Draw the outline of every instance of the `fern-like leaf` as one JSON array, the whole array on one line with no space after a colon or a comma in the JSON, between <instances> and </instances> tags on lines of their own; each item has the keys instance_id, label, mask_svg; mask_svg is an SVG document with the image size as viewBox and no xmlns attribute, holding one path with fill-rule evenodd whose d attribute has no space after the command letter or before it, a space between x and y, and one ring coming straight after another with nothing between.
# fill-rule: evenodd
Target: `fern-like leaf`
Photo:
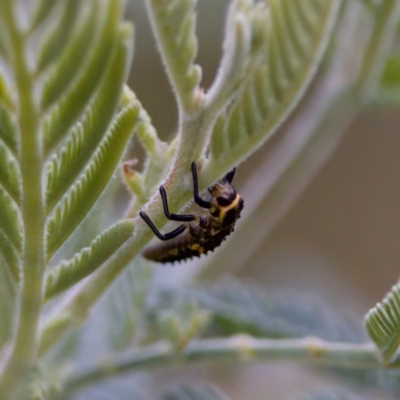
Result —
<instances>
[{"instance_id":1,"label":"fern-like leaf","mask_svg":"<svg viewBox=\"0 0 400 400\"><path fill-rule=\"evenodd\" d=\"M114 283L106 295L102 312L110 323L106 332L106 336L109 340L111 348L115 351L121 351L132 346L136 339L143 334L145 324L145 313L147 297L149 290L149 284L153 274L153 270L147 261L138 256L121 274Z\"/></svg>"},{"instance_id":2,"label":"fern-like leaf","mask_svg":"<svg viewBox=\"0 0 400 400\"><path fill-rule=\"evenodd\" d=\"M104 0L98 2L99 12L104 20L96 37L95 43L92 50L89 62L83 66L84 68L73 85L61 99L59 103L51 112L44 124L44 150L46 155L50 153L54 148L63 138L68 130L76 121L87 106L107 67L113 50L118 32L121 9L121 0Z\"/></svg>"},{"instance_id":3,"label":"fern-like leaf","mask_svg":"<svg viewBox=\"0 0 400 400\"><path fill-rule=\"evenodd\" d=\"M103 264L132 234L134 226L132 220L126 220L116 224L96 237L90 247L84 248L81 252L77 254L70 260L64 261L58 266L51 270L47 277L45 287L45 299L47 300L56 295L66 290L90 274Z\"/></svg>"},{"instance_id":4,"label":"fern-like leaf","mask_svg":"<svg viewBox=\"0 0 400 400\"><path fill-rule=\"evenodd\" d=\"M16 156L18 152L18 133L16 124L14 116L11 113L5 106L4 104L0 102L0 138L8 147L12 153Z\"/></svg>"},{"instance_id":5,"label":"fern-like leaf","mask_svg":"<svg viewBox=\"0 0 400 400\"><path fill-rule=\"evenodd\" d=\"M111 121L121 95L122 85L126 77L127 67L131 61L129 55L132 44L132 40L126 40L127 33L125 28L121 34L104 81L95 98L93 103L88 109L85 116L83 124L78 123L66 145L61 151L60 156L54 156L48 166L46 201L47 213L50 213L56 204L65 193L85 166L89 159L93 154L104 135Z\"/></svg>"},{"instance_id":6,"label":"fern-like leaf","mask_svg":"<svg viewBox=\"0 0 400 400\"><path fill-rule=\"evenodd\" d=\"M0 252L4 258L10 273L13 278L14 283L19 283L21 276L20 277L21 272L20 265L20 258L17 252L14 247L2 231L0 229Z\"/></svg>"},{"instance_id":7,"label":"fern-like leaf","mask_svg":"<svg viewBox=\"0 0 400 400\"><path fill-rule=\"evenodd\" d=\"M61 202L56 208L53 215L48 222L48 256L50 256L61 246L90 210L107 185L113 174L116 168L137 121L140 108L139 103L133 103L122 110L117 117L115 122L106 136L101 143L91 162L86 168L82 176L74 186L69 191Z\"/></svg>"},{"instance_id":8,"label":"fern-like leaf","mask_svg":"<svg viewBox=\"0 0 400 400\"><path fill-rule=\"evenodd\" d=\"M82 67L86 63L90 53L86 50L92 47L95 32L94 28L99 21L99 15L98 8L92 6L90 1L87 8L83 10L82 15L67 47L60 57L55 60L54 65L45 81L42 93L41 104L41 108L44 110L48 109L65 91L75 79Z\"/></svg>"},{"instance_id":9,"label":"fern-like leaf","mask_svg":"<svg viewBox=\"0 0 400 400\"><path fill-rule=\"evenodd\" d=\"M162 398L164 400L229 400L227 396L214 386L206 384L197 384L195 385L185 385L179 386L172 388L165 393Z\"/></svg>"},{"instance_id":10,"label":"fern-like leaf","mask_svg":"<svg viewBox=\"0 0 400 400\"><path fill-rule=\"evenodd\" d=\"M20 204L21 196L20 179L20 175L18 167L18 164L13 156L6 146L0 141L0 183L12 198L18 205Z\"/></svg>"},{"instance_id":11,"label":"fern-like leaf","mask_svg":"<svg viewBox=\"0 0 400 400\"><path fill-rule=\"evenodd\" d=\"M33 16L30 29L32 31L36 29L38 27L48 18L57 2L57 0L40 0L38 3L33 15Z\"/></svg>"},{"instance_id":12,"label":"fern-like leaf","mask_svg":"<svg viewBox=\"0 0 400 400\"><path fill-rule=\"evenodd\" d=\"M182 301L196 302L200 307L213 313L214 317L213 329L220 335L232 335L240 333L247 333L251 335L265 337L294 337L317 336L326 340L336 341L357 342L363 341L365 336L361 326L354 323L352 319L336 313L319 299L312 296L297 293L283 292L267 295L263 288L253 283L243 283L233 280L228 280L214 284L193 288L172 295L171 302ZM167 293L158 303L159 307L168 303L168 299L171 293Z\"/></svg>"},{"instance_id":13,"label":"fern-like leaf","mask_svg":"<svg viewBox=\"0 0 400 400\"><path fill-rule=\"evenodd\" d=\"M40 400L55 399L60 397L60 393L63 388L68 371L68 367L64 365L56 365L42 364L36 368L32 375L32 379L29 386L29 394L19 398L28 398L34 400Z\"/></svg>"},{"instance_id":14,"label":"fern-like leaf","mask_svg":"<svg viewBox=\"0 0 400 400\"><path fill-rule=\"evenodd\" d=\"M0 69L0 103L3 103L9 110L13 110L15 108L11 89L10 89L5 77L2 71Z\"/></svg>"},{"instance_id":15,"label":"fern-like leaf","mask_svg":"<svg viewBox=\"0 0 400 400\"><path fill-rule=\"evenodd\" d=\"M289 0L270 0L269 5L270 19L268 37L269 46L266 59L261 62L236 103L232 108L229 116L224 123L220 122L214 130L211 140L211 163L215 169L217 164L232 165L243 159L268 139L299 100L315 72L321 60L327 45L338 12L339 0L306 0L299 2L293 2Z\"/></svg>"},{"instance_id":16,"label":"fern-like leaf","mask_svg":"<svg viewBox=\"0 0 400 400\"><path fill-rule=\"evenodd\" d=\"M74 27L77 19L77 15L79 15L81 3L80 0L70 0L60 3L65 9L61 12L62 18L56 22L47 35L44 35L45 40L40 46L38 58L38 65L37 67L38 71L42 71L51 64L53 60L57 58L63 51L67 44Z\"/></svg>"},{"instance_id":17,"label":"fern-like leaf","mask_svg":"<svg viewBox=\"0 0 400 400\"><path fill-rule=\"evenodd\" d=\"M21 250L21 220L20 215L14 202L11 197L7 194L5 190L0 186L0 228L15 248L19 251Z\"/></svg>"},{"instance_id":18,"label":"fern-like leaf","mask_svg":"<svg viewBox=\"0 0 400 400\"><path fill-rule=\"evenodd\" d=\"M201 68L193 62L197 54L197 49L198 45L195 33L195 10L196 0L149 0L148 4L152 21L153 28L161 45L161 51L164 63L166 65L170 80L178 95L178 102L181 102L183 107L187 109L192 106L196 95L196 90L201 78Z\"/></svg>"},{"instance_id":19,"label":"fern-like leaf","mask_svg":"<svg viewBox=\"0 0 400 400\"><path fill-rule=\"evenodd\" d=\"M374 308L370 310L366 316L366 328L371 338L381 351L385 361L389 362L397 350L400 344L400 282L392 288L380 304L379 302Z\"/></svg>"},{"instance_id":20,"label":"fern-like leaf","mask_svg":"<svg viewBox=\"0 0 400 400\"><path fill-rule=\"evenodd\" d=\"M10 272L5 266L3 257L0 256L0 318L2 322L0 325L0 348L9 340L13 330L13 320L15 311L17 287L16 282L14 278L10 273Z\"/></svg>"}]
</instances>

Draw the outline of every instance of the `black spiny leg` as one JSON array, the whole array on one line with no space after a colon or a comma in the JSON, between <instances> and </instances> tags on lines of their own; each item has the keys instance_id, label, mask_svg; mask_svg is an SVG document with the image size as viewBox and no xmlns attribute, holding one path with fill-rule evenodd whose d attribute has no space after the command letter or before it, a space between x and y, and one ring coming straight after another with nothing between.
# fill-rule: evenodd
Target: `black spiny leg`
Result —
<instances>
[{"instance_id":1,"label":"black spiny leg","mask_svg":"<svg viewBox=\"0 0 400 400\"><path fill-rule=\"evenodd\" d=\"M159 189L163 204L164 212L166 216L169 220L176 221L181 221L188 222L196 220L195 216L191 215L179 215L170 213L169 211L166 192L163 186L159 186L161 187Z\"/></svg>"},{"instance_id":2,"label":"black spiny leg","mask_svg":"<svg viewBox=\"0 0 400 400\"><path fill-rule=\"evenodd\" d=\"M192 162L191 166L193 178L194 190L194 199L197 204L202 207L208 209L211 207L211 202L202 199L199 195L198 185L197 172L197 168L195 162Z\"/></svg>"},{"instance_id":3,"label":"black spiny leg","mask_svg":"<svg viewBox=\"0 0 400 400\"><path fill-rule=\"evenodd\" d=\"M186 226L182 225L170 232L165 234L160 233L148 216L144 212L140 211L140 213L139 213L141 217L148 225L157 237L161 240L166 241L174 238L181 234L186 228Z\"/></svg>"},{"instance_id":4,"label":"black spiny leg","mask_svg":"<svg viewBox=\"0 0 400 400\"><path fill-rule=\"evenodd\" d=\"M225 175L225 179L228 183L232 183L233 178L235 174L236 168L233 169Z\"/></svg>"}]
</instances>

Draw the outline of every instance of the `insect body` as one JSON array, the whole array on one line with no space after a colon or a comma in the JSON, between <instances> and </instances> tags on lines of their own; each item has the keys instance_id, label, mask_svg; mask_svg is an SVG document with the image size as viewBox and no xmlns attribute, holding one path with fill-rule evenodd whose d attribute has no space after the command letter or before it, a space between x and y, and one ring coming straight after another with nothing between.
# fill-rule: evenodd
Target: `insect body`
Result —
<instances>
[{"instance_id":1,"label":"insect body","mask_svg":"<svg viewBox=\"0 0 400 400\"><path fill-rule=\"evenodd\" d=\"M208 253L218 247L234 229L235 224L243 208L243 200L231 184L235 171L231 171L223 178L208 188L210 194L206 201L199 196L196 163L191 163L194 187L194 200L199 206L208 210L208 214L204 217L192 215L178 215L169 213L167 198L164 187L160 186L160 192L166 217L171 220L186 222L171 232L162 235L143 211L140 215L162 242L146 248L143 253L144 257L153 261L164 263L178 261Z\"/></svg>"}]
</instances>

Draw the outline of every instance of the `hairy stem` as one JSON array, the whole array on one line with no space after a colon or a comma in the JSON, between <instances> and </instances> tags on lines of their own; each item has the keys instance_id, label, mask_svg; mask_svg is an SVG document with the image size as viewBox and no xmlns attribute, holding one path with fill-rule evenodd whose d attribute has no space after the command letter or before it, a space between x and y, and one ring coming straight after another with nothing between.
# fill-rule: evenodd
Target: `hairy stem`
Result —
<instances>
[{"instance_id":1,"label":"hairy stem","mask_svg":"<svg viewBox=\"0 0 400 400\"><path fill-rule=\"evenodd\" d=\"M245 335L238 335L230 338L216 339L194 340L181 352L177 352L175 348L170 343L163 341L135 350L128 354L118 354L106 360L102 360L96 367L72 378L68 385L68 390L72 392L83 386L94 383L108 377L138 370L167 367L169 369L173 366L177 367L195 362L211 363L252 362L268 362L273 361L300 362L330 367L372 369L383 366L379 354L372 343L357 344L328 342L315 338L289 339L276 340L272 339L258 339Z\"/></svg>"},{"instance_id":2,"label":"hairy stem","mask_svg":"<svg viewBox=\"0 0 400 400\"><path fill-rule=\"evenodd\" d=\"M38 325L42 304L42 286L45 263L44 250L44 233L45 219L42 194L42 165L41 144L38 126L38 117L33 98L33 81L26 57L26 37L17 27L12 7L13 1L7 0L3 6L7 22L13 50L13 64L20 105L19 116L19 124L21 139L21 169L23 190L22 213L24 228L24 238L22 259L23 263L23 285L21 294L16 336L10 359L0 380L0 398L7 398L8 392L19 378L23 378L36 361L38 344Z\"/></svg>"}]
</instances>

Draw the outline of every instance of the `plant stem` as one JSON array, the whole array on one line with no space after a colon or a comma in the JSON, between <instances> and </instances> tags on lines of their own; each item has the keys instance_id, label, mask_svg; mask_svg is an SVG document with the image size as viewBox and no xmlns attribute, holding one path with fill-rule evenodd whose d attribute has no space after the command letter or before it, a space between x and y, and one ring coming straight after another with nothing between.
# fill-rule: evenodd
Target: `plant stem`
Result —
<instances>
[{"instance_id":1,"label":"plant stem","mask_svg":"<svg viewBox=\"0 0 400 400\"><path fill-rule=\"evenodd\" d=\"M36 364L38 341L38 325L42 304L42 292L43 276L45 267L44 236L45 217L42 194L42 165L41 144L38 126L38 117L33 98L33 81L26 57L26 40L23 34L17 27L12 7L13 2L9 0L3 5L13 49L13 64L20 105L19 116L19 122L21 145L21 168L23 192L22 213L24 228L24 238L22 259L23 265L23 285L21 294L16 336L10 359L0 380L0 398L5 399L17 380L25 377L27 372Z\"/></svg>"},{"instance_id":2,"label":"plant stem","mask_svg":"<svg viewBox=\"0 0 400 400\"><path fill-rule=\"evenodd\" d=\"M216 339L194 340L181 352L177 352L173 345L166 341L161 341L155 344L136 349L129 354L117 354L107 360L103 360L94 368L79 375L73 376L67 386L70 393L81 387L122 373L146 369L176 366L176 367L195 362L204 362L213 364L235 362L269 362L273 361L298 362L306 363L328 367L353 368L368 369L382 367L382 363L378 352L373 343L351 344L353 343L328 342L315 338L289 339L258 339L245 335L238 335L230 338ZM395 367L394 363L386 367Z\"/></svg>"}]
</instances>

